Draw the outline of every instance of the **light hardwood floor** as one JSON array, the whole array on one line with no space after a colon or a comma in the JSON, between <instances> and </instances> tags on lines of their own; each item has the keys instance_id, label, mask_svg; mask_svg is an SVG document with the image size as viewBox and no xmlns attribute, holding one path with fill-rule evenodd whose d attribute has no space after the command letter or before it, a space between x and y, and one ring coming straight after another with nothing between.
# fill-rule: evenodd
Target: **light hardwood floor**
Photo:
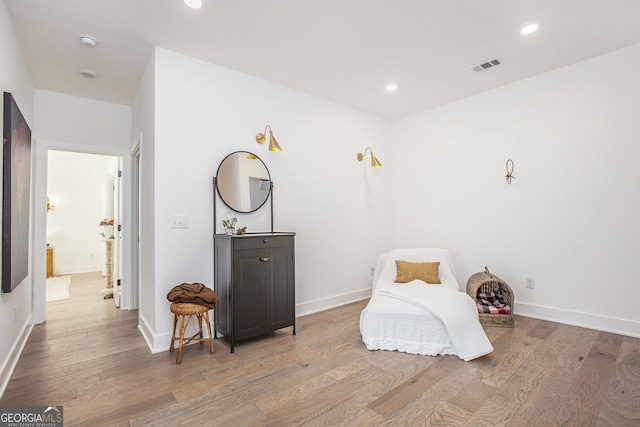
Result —
<instances>
[{"instance_id":1,"label":"light hardwood floor","mask_svg":"<svg viewBox=\"0 0 640 427\"><path fill-rule=\"evenodd\" d=\"M521 317L517 317L515 328L485 328L496 350L492 354L467 363L454 356L429 357L393 352L365 350L357 325L364 301L298 319L296 337L288 327L267 338L236 344L236 354L230 354L224 340L215 340L216 354L210 355L207 346L196 344L185 348L182 365L175 365L176 352L151 355L137 328L137 312L116 310L112 300L104 300L98 295L103 280L95 275L73 275L70 301L48 303L46 324L35 327L0 405L64 405L65 426L142 426L400 426L640 426L640 339Z\"/></svg>"}]
</instances>

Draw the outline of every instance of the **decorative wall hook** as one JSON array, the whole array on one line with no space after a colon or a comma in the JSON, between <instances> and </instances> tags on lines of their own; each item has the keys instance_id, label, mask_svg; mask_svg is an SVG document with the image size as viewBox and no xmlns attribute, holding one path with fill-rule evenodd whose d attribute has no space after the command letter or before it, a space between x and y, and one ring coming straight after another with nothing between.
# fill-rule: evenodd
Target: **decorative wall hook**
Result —
<instances>
[{"instance_id":1,"label":"decorative wall hook","mask_svg":"<svg viewBox=\"0 0 640 427\"><path fill-rule=\"evenodd\" d=\"M515 176L513 176L514 164L512 159L508 159L506 163L506 180L508 184L511 184L512 179L515 179Z\"/></svg>"}]
</instances>

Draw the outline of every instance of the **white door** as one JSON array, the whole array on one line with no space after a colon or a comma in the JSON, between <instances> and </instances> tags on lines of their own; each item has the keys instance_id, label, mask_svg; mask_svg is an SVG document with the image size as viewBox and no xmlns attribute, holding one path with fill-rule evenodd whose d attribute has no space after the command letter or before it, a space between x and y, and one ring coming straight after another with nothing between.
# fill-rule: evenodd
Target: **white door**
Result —
<instances>
[{"instance_id":1,"label":"white door","mask_svg":"<svg viewBox=\"0 0 640 427\"><path fill-rule=\"evenodd\" d=\"M122 202L121 198L122 192L122 158L118 158L117 169L115 175L113 189L114 223L114 231L112 273L114 290L113 299L116 307L120 307L122 296L122 247Z\"/></svg>"}]
</instances>

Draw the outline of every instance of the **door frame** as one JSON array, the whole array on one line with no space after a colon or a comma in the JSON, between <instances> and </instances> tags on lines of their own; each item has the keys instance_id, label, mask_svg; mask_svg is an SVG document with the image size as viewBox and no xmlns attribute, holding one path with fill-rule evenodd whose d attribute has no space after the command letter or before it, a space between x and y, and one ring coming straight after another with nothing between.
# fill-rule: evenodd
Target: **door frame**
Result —
<instances>
[{"instance_id":1,"label":"door frame","mask_svg":"<svg viewBox=\"0 0 640 427\"><path fill-rule=\"evenodd\" d=\"M131 162L130 149L105 146L98 146L43 139L36 139L35 146L34 200L33 259L32 273L33 281L33 320L36 325L46 322L46 253L44 249L46 245L46 201L48 165L48 150L64 151L80 153L112 156L121 158L123 167L122 188L122 227L124 231L122 239L122 281L123 303L131 301L130 293L138 291L131 289L130 270L130 255L131 249L130 226L131 211L130 206L130 189L131 185L130 174ZM133 309L137 308L121 304L121 309Z\"/></svg>"},{"instance_id":2,"label":"door frame","mask_svg":"<svg viewBox=\"0 0 640 427\"><path fill-rule=\"evenodd\" d=\"M130 152L130 190L129 194L130 220L130 231L129 236L131 244L130 249L130 288L128 304L131 307L139 308L140 294L142 279L141 270L142 249L140 239L142 208L140 193L142 180L142 145L143 133L140 131L133 147Z\"/></svg>"}]
</instances>

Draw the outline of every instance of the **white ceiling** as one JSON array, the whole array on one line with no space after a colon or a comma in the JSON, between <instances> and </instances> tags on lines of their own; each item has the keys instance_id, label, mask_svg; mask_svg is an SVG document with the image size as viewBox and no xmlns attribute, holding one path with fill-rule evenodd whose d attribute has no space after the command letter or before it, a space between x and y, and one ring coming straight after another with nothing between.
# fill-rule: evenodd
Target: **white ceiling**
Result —
<instances>
[{"instance_id":1,"label":"white ceiling","mask_svg":"<svg viewBox=\"0 0 640 427\"><path fill-rule=\"evenodd\" d=\"M154 45L272 81L391 119L410 114L640 42L640 0L262 0L205 0L201 10L188 9L180 0L5 0L36 88L123 104L131 105ZM519 34L519 28L529 21L539 21L543 25L538 32L528 36ZM479 72L472 71L472 67L495 58L503 62L500 66ZM90 34L98 40L97 48L89 48L79 42L80 34ZM79 69L89 69L97 73L97 78L87 79L79 74ZM400 87L393 93L386 92L384 86L393 81Z\"/></svg>"}]
</instances>

